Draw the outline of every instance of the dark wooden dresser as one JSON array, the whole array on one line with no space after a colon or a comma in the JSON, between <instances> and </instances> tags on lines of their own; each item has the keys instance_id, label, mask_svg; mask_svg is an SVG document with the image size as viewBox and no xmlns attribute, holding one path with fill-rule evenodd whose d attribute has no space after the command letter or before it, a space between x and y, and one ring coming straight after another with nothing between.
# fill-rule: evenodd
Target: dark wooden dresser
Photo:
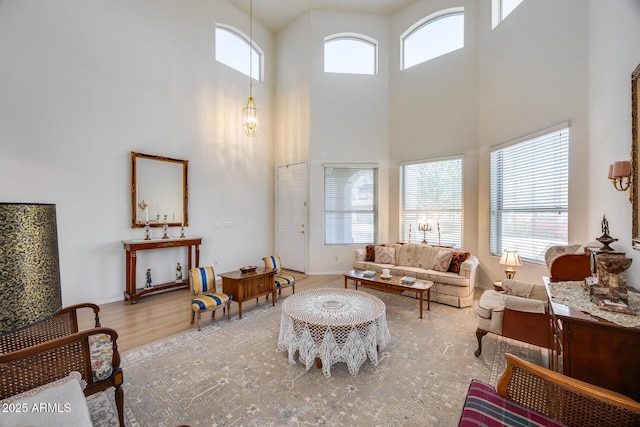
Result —
<instances>
[{"instance_id":1,"label":"dark wooden dresser","mask_svg":"<svg viewBox=\"0 0 640 427\"><path fill-rule=\"evenodd\" d=\"M274 283L274 278L275 270L258 267L255 272L247 273L242 273L239 271L235 271L219 274L222 279L223 292L232 296L232 302L238 303L238 310L239 318L242 319L242 303L255 298L256 302L260 296L272 295L272 305L275 305L276 299L276 289Z\"/></svg>"},{"instance_id":2,"label":"dark wooden dresser","mask_svg":"<svg viewBox=\"0 0 640 427\"><path fill-rule=\"evenodd\" d=\"M550 365L552 369L569 376L625 395L640 402L640 327L624 327L552 301L549 285L549 279L545 277L544 282L549 295L552 318L551 326L554 339L554 344L551 352Z\"/></svg>"}]
</instances>

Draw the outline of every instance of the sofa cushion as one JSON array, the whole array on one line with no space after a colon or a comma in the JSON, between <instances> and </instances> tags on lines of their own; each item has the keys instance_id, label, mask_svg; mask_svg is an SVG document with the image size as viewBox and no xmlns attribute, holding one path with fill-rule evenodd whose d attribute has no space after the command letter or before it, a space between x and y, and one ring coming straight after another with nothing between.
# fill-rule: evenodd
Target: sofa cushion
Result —
<instances>
[{"instance_id":1,"label":"sofa cushion","mask_svg":"<svg viewBox=\"0 0 640 427\"><path fill-rule=\"evenodd\" d=\"M539 413L526 408L501 396L493 387L477 380L472 380L468 391L458 425L458 427L479 426L485 427L502 426L532 426L549 427L562 426L564 425Z\"/></svg>"},{"instance_id":2,"label":"sofa cushion","mask_svg":"<svg viewBox=\"0 0 640 427\"><path fill-rule=\"evenodd\" d=\"M449 250L440 250L436 255L433 260L431 267L431 269L437 271L442 272L446 272L449 268L453 253L453 251Z\"/></svg>"},{"instance_id":3,"label":"sofa cushion","mask_svg":"<svg viewBox=\"0 0 640 427\"><path fill-rule=\"evenodd\" d=\"M393 247L379 246L379 245L375 247L375 262L385 264L395 264L395 248Z\"/></svg>"},{"instance_id":4,"label":"sofa cushion","mask_svg":"<svg viewBox=\"0 0 640 427\"><path fill-rule=\"evenodd\" d=\"M432 281L436 283L440 283L457 287L461 287L470 288L470 282L468 278L454 273L446 272L440 272L433 270L424 270L418 273L417 278Z\"/></svg>"},{"instance_id":5,"label":"sofa cushion","mask_svg":"<svg viewBox=\"0 0 640 427\"><path fill-rule=\"evenodd\" d=\"M458 251L453 251L451 261L449 267L447 271L459 274L461 265L465 261L472 255L468 252Z\"/></svg>"}]
</instances>

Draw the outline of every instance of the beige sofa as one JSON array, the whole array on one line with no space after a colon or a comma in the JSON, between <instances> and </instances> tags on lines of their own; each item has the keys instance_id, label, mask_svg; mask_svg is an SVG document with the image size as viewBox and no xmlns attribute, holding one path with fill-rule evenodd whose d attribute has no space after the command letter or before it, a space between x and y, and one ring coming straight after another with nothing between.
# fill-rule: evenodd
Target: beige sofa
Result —
<instances>
[{"instance_id":1,"label":"beige sofa","mask_svg":"<svg viewBox=\"0 0 640 427\"><path fill-rule=\"evenodd\" d=\"M362 270L371 270L379 272L383 269L389 269L392 274L404 276L409 276L434 282L431 292L431 300L437 302L457 307L470 307L473 303L477 268L479 263L477 258L471 254L460 266L459 273L444 271L437 271L432 268L434 259L440 250L452 250L425 244L410 243L408 244L389 244L384 246L394 249L390 251L395 255L390 259L386 259L387 263L367 261L367 252L365 248L359 248L354 251L353 269Z\"/></svg>"}]
</instances>

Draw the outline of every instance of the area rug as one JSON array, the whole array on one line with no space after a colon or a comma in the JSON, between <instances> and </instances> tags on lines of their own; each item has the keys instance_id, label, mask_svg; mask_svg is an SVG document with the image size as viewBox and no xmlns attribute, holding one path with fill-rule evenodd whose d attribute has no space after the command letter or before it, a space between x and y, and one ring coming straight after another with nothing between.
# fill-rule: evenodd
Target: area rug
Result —
<instances>
[{"instance_id":1,"label":"area rug","mask_svg":"<svg viewBox=\"0 0 640 427\"><path fill-rule=\"evenodd\" d=\"M540 349L490 335L484 337L483 354L478 359L472 354L478 345L475 336L476 317L474 308L459 309L434 303L421 320L418 315L418 301L413 297L360 288L383 299L392 342L379 354L378 367L366 361L356 376L350 375L345 364L339 363L331 367L331 377L327 380L315 366L306 372L303 363L289 364L287 352L277 351L277 344L281 314L280 303L274 307L263 302L258 306L247 304L242 318L218 319L203 326L200 332L194 329L124 353L121 362L125 373L125 396L127 411L140 426L284 426L307 425L340 426L456 426L471 378L494 384L504 369L504 353L509 352L536 363L541 363ZM343 287L343 280L338 278L322 287Z\"/></svg>"}]
</instances>

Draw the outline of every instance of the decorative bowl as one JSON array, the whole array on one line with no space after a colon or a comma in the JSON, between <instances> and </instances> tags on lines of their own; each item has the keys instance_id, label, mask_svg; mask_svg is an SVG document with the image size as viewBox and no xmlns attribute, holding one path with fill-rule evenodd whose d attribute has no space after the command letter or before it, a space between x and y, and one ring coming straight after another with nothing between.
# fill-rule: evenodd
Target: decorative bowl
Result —
<instances>
[{"instance_id":1,"label":"decorative bowl","mask_svg":"<svg viewBox=\"0 0 640 427\"><path fill-rule=\"evenodd\" d=\"M245 267L240 267L239 269L243 274L246 273L251 273L256 271L257 267L258 266L243 266Z\"/></svg>"}]
</instances>

